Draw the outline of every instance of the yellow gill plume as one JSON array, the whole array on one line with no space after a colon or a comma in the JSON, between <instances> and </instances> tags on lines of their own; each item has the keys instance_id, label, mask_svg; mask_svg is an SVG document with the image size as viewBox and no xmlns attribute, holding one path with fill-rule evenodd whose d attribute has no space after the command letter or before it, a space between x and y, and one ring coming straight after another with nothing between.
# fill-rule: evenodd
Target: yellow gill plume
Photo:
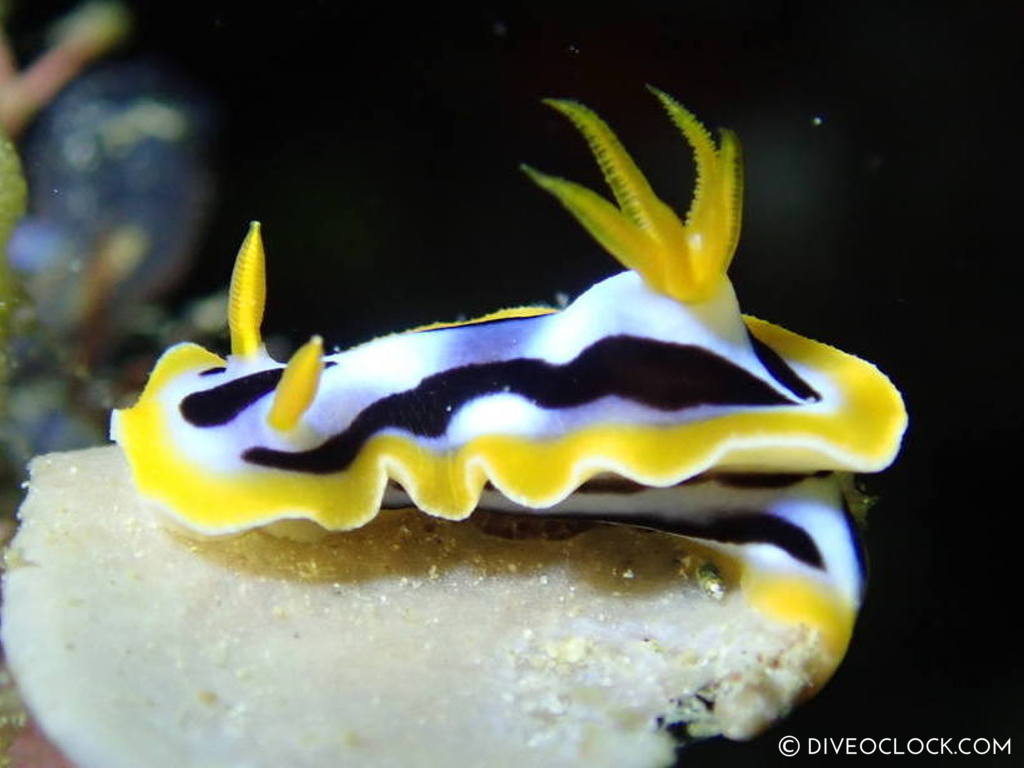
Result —
<instances>
[{"instance_id":1,"label":"yellow gill plume","mask_svg":"<svg viewBox=\"0 0 1024 768\"><path fill-rule=\"evenodd\" d=\"M276 388L272 405L267 418L268 424L276 430L283 432L292 431L312 403L316 395L324 367L322 338L316 335L294 353L287 365L280 381Z\"/></svg>"},{"instance_id":2,"label":"yellow gill plume","mask_svg":"<svg viewBox=\"0 0 1024 768\"><path fill-rule=\"evenodd\" d=\"M240 248L234 265L229 292L228 322L230 333L232 355L251 358L262 348L260 329L263 317L266 293L265 258L259 222L253 221Z\"/></svg>"},{"instance_id":3,"label":"yellow gill plume","mask_svg":"<svg viewBox=\"0 0 1024 768\"><path fill-rule=\"evenodd\" d=\"M534 182L555 196L572 213L590 234L626 267L637 271L650 287L684 302L697 302L710 297L724 277L737 245L741 218L742 174L739 142L732 132L723 129L719 148L701 123L674 99L659 90L648 86L692 147L697 171L696 191L684 223L656 194L608 125L588 108L574 101L549 99L544 102L568 117L587 140L619 207L580 184L541 173L527 165L521 166Z\"/></svg>"}]
</instances>

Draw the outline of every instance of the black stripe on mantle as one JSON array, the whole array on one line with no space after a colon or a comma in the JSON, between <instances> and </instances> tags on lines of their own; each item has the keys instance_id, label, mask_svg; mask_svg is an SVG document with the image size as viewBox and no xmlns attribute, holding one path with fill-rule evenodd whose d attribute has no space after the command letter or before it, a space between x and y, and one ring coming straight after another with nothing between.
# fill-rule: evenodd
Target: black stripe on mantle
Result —
<instances>
[{"instance_id":1,"label":"black stripe on mantle","mask_svg":"<svg viewBox=\"0 0 1024 768\"><path fill-rule=\"evenodd\" d=\"M283 375L284 367L278 367L262 371L230 381L216 387L191 394L185 397L180 404L180 411L184 419L194 426L201 427L221 426L228 423L245 409L261 398L274 391ZM201 372L200 376L215 375L226 371L222 366ZM334 367L337 363L333 361L327 361L324 366L324 370Z\"/></svg>"},{"instance_id":2,"label":"black stripe on mantle","mask_svg":"<svg viewBox=\"0 0 1024 768\"><path fill-rule=\"evenodd\" d=\"M244 452L243 459L256 465L319 474L346 470L368 438L386 428L397 428L427 438L443 436L457 410L475 398L506 392L522 396L541 408L554 409L584 405L606 396L617 396L657 410L673 411L700 406L782 406L799 404L743 369L705 348L618 334L597 341L567 364L553 364L542 360L522 358L461 366L426 377L414 388L380 398L360 412L347 428L313 449L292 453L257 446ZM224 423L248 404L242 401L257 392L265 394L271 390L270 379L279 377L280 372L264 372L265 379L248 386L233 382L237 389L226 391L216 388L191 395L182 403L182 415L195 425ZM204 424L192 420L200 414Z\"/></svg>"},{"instance_id":3,"label":"black stripe on mantle","mask_svg":"<svg viewBox=\"0 0 1024 768\"><path fill-rule=\"evenodd\" d=\"M239 378L215 387L188 395L181 402L179 408L184 419L195 427L212 427L227 424L245 409L266 395L274 391L283 374L284 368L273 368Z\"/></svg>"},{"instance_id":4,"label":"black stripe on mantle","mask_svg":"<svg viewBox=\"0 0 1024 768\"><path fill-rule=\"evenodd\" d=\"M777 352L759 339L747 329L747 334L756 356L776 381L802 400L817 402L821 400L821 395L802 379L786 362Z\"/></svg>"}]
</instances>

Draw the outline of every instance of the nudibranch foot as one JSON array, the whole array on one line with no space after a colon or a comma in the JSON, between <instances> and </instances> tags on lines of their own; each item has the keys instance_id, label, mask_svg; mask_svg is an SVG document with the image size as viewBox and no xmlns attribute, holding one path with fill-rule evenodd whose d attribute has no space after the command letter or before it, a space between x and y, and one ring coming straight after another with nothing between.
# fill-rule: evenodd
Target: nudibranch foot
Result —
<instances>
[{"instance_id":1,"label":"nudibranch foot","mask_svg":"<svg viewBox=\"0 0 1024 768\"><path fill-rule=\"evenodd\" d=\"M754 606L781 622L806 624L818 632L837 664L846 648L867 579L859 531L849 509L851 489L848 476L833 472L796 473L715 472L702 474L669 488L654 488L607 475L593 478L564 500L541 512L513 502L491 486L483 490L477 510L485 513L529 517L564 523L566 532L573 532L572 525L588 522L620 524L683 536L723 556L739 587ZM396 483L390 483L381 505L388 510L415 506L406 493Z\"/></svg>"}]
</instances>

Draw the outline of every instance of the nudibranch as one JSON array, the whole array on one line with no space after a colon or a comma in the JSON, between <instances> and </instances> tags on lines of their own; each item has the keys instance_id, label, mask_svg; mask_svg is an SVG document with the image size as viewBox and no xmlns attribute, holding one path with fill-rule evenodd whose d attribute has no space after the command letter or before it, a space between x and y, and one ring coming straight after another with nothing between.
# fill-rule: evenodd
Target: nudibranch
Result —
<instances>
[{"instance_id":1,"label":"nudibranch","mask_svg":"<svg viewBox=\"0 0 1024 768\"><path fill-rule=\"evenodd\" d=\"M740 312L727 272L740 231L742 179L739 142L725 129L717 143L695 117L667 94L651 89L694 151L697 190L684 220L659 199L609 127L595 113L573 101L549 100L586 138L618 205L586 188L523 166L530 178L557 198L626 270L594 285L562 310L533 306L502 310L467 322L431 324L326 355L316 335L283 366L268 355L259 336L265 297L264 255L258 223L252 224L239 252L231 280L229 314L231 353L223 358L192 343L177 344L162 355L136 405L113 413L110 435L126 452L138 489L181 523L202 535L228 534L291 519L308 519L333 532L360 527L386 508L413 506L431 515L459 521L478 509L589 519L651 528L695 538L740 564L742 590L757 609L819 629L837 664L849 638L864 579L857 534L844 500L843 485L850 473L875 472L892 463L907 421L899 391L872 364Z\"/></svg>"}]
</instances>

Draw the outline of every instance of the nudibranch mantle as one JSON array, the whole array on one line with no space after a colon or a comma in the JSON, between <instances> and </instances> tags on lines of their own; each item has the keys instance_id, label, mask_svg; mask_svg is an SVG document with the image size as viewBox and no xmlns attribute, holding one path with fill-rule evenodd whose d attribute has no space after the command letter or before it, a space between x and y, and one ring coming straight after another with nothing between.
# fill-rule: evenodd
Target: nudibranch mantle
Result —
<instances>
[{"instance_id":1,"label":"nudibranch mantle","mask_svg":"<svg viewBox=\"0 0 1024 768\"><path fill-rule=\"evenodd\" d=\"M290 519L309 519L332 531L363 526L383 507L412 505L439 518L463 519L477 507L560 516L581 515L669 530L715 542L770 571L784 561L804 576L802 598L787 597L776 613L833 614L837 647L843 646L861 590L854 535L833 473L880 471L894 459L907 421L900 395L884 375L865 361L741 313L726 273L739 237L741 186L739 142L726 130L718 146L695 118L669 96L652 89L692 147L697 167L697 192L684 221L659 200L606 123L576 102L548 101L578 127L590 144L619 206L578 185L523 167L530 177L557 198L627 270L600 282L561 311L536 306L507 310L463 323L439 323L380 338L326 357L318 336L302 347L285 367L268 356L259 337L265 291L264 253L258 224L252 224L235 263L229 309L232 353L225 358L186 342L163 354L136 405L113 413L110 436L124 447L139 489L187 527L204 534L226 534Z\"/></svg>"}]
</instances>

